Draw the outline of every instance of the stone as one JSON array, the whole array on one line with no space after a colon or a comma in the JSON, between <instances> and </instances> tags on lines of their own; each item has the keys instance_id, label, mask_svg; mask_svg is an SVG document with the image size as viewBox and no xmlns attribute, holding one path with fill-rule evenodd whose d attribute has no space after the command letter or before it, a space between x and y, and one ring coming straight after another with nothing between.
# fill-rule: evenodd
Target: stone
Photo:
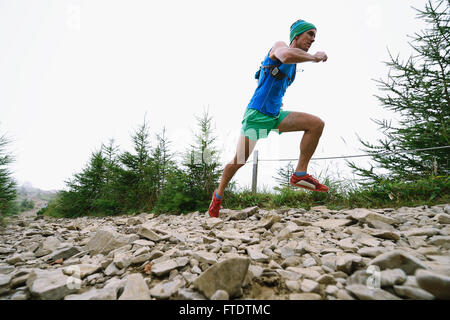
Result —
<instances>
[{"instance_id":1,"label":"stone","mask_svg":"<svg viewBox=\"0 0 450 320\"><path fill-rule=\"evenodd\" d=\"M0 295L1 295L8 292L9 290L9 286L12 279L12 275L6 275L0 274Z\"/></svg>"},{"instance_id":2,"label":"stone","mask_svg":"<svg viewBox=\"0 0 450 320\"><path fill-rule=\"evenodd\" d=\"M125 284L123 293L118 300L151 300L149 289L141 274L136 273L134 274L130 274L127 278L126 284Z\"/></svg>"},{"instance_id":3,"label":"stone","mask_svg":"<svg viewBox=\"0 0 450 320\"><path fill-rule=\"evenodd\" d=\"M345 288L361 300L401 300L400 298L382 289L376 288L369 288L368 286L359 284L353 284L348 286Z\"/></svg>"},{"instance_id":4,"label":"stone","mask_svg":"<svg viewBox=\"0 0 450 320\"><path fill-rule=\"evenodd\" d=\"M212 296L210 300L229 300L229 295L227 291L223 290L217 290Z\"/></svg>"},{"instance_id":5,"label":"stone","mask_svg":"<svg viewBox=\"0 0 450 320\"><path fill-rule=\"evenodd\" d=\"M289 300L322 300L321 296L319 294L313 293L291 293L289 296Z\"/></svg>"},{"instance_id":6,"label":"stone","mask_svg":"<svg viewBox=\"0 0 450 320\"><path fill-rule=\"evenodd\" d=\"M152 273L157 276L163 276L169 273L174 269L178 268L178 263L174 260L166 260L152 265L151 270Z\"/></svg>"},{"instance_id":7,"label":"stone","mask_svg":"<svg viewBox=\"0 0 450 320\"><path fill-rule=\"evenodd\" d=\"M339 288L337 286L333 285L328 285L325 290L325 293L329 295L336 296L339 290Z\"/></svg>"},{"instance_id":8,"label":"stone","mask_svg":"<svg viewBox=\"0 0 450 320\"><path fill-rule=\"evenodd\" d=\"M241 211L246 213L248 216L249 217L254 215L258 213L259 212L259 208L256 206L252 206L254 207L249 207L242 210Z\"/></svg>"},{"instance_id":9,"label":"stone","mask_svg":"<svg viewBox=\"0 0 450 320\"><path fill-rule=\"evenodd\" d=\"M321 260L322 266L325 266L330 269L334 271L335 271L337 266L336 267L337 258L336 254L332 253L324 255L320 258Z\"/></svg>"},{"instance_id":10,"label":"stone","mask_svg":"<svg viewBox=\"0 0 450 320\"><path fill-rule=\"evenodd\" d=\"M269 257L266 255L255 249L248 247L247 250L247 252L251 260L258 262L265 262L269 261Z\"/></svg>"},{"instance_id":11,"label":"stone","mask_svg":"<svg viewBox=\"0 0 450 320\"><path fill-rule=\"evenodd\" d=\"M204 251L198 251L193 253L193 257L200 262L203 262L209 264L213 264L217 263L217 256L215 253Z\"/></svg>"},{"instance_id":12,"label":"stone","mask_svg":"<svg viewBox=\"0 0 450 320\"><path fill-rule=\"evenodd\" d=\"M420 269L416 271L415 276L418 284L420 288L430 293L434 296L439 299L443 299L447 300L450 299L450 276L446 276L438 273L427 270L420 270Z\"/></svg>"},{"instance_id":13,"label":"stone","mask_svg":"<svg viewBox=\"0 0 450 320\"><path fill-rule=\"evenodd\" d=\"M131 254L127 252L121 252L116 254L115 253L113 261L116 266L120 269L122 269L127 268L130 264L131 266L132 260L133 258Z\"/></svg>"},{"instance_id":14,"label":"stone","mask_svg":"<svg viewBox=\"0 0 450 320\"><path fill-rule=\"evenodd\" d=\"M440 224L450 224L450 215L448 214L442 213L435 216L435 217Z\"/></svg>"},{"instance_id":15,"label":"stone","mask_svg":"<svg viewBox=\"0 0 450 320\"><path fill-rule=\"evenodd\" d=\"M248 272L252 274L254 278L255 277L259 277L261 276L263 272L263 268L261 266L255 265L250 264L248 268Z\"/></svg>"},{"instance_id":16,"label":"stone","mask_svg":"<svg viewBox=\"0 0 450 320\"><path fill-rule=\"evenodd\" d=\"M386 251L386 249L382 247L363 247L357 251L358 254L364 257L369 257L374 258L380 255Z\"/></svg>"},{"instance_id":17,"label":"stone","mask_svg":"<svg viewBox=\"0 0 450 320\"><path fill-rule=\"evenodd\" d=\"M6 260L7 263L13 265L17 264L18 263L25 262L25 260L22 255L18 254L17 254L7 259Z\"/></svg>"},{"instance_id":18,"label":"stone","mask_svg":"<svg viewBox=\"0 0 450 320\"><path fill-rule=\"evenodd\" d=\"M417 258L406 253L400 250L394 250L382 254L378 256L369 263L371 265L375 265L379 266L382 270L387 269L395 269L399 268L403 270L407 275L413 275L416 269L428 269L428 267L421 261Z\"/></svg>"},{"instance_id":19,"label":"stone","mask_svg":"<svg viewBox=\"0 0 450 320\"><path fill-rule=\"evenodd\" d=\"M191 289L180 288L177 293L176 297L177 299L186 300L206 300L206 297L198 292Z\"/></svg>"},{"instance_id":20,"label":"stone","mask_svg":"<svg viewBox=\"0 0 450 320\"><path fill-rule=\"evenodd\" d=\"M336 298L342 300L355 300L355 298L351 295L350 295L348 291L344 289L339 289L337 293L336 294Z\"/></svg>"},{"instance_id":21,"label":"stone","mask_svg":"<svg viewBox=\"0 0 450 320\"><path fill-rule=\"evenodd\" d=\"M230 220L244 220L248 218L248 216L247 212L239 210L239 211L232 210L228 215Z\"/></svg>"},{"instance_id":22,"label":"stone","mask_svg":"<svg viewBox=\"0 0 450 320\"><path fill-rule=\"evenodd\" d=\"M311 224L314 226L321 227L322 229L334 231L339 228L347 225L351 224L352 221L348 219L327 219L323 220L320 220Z\"/></svg>"},{"instance_id":23,"label":"stone","mask_svg":"<svg viewBox=\"0 0 450 320\"><path fill-rule=\"evenodd\" d=\"M374 237L368 234L361 232L359 233L355 233L353 234L353 238L359 243L363 245L373 247L377 247L380 245L380 241L378 240Z\"/></svg>"},{"instance_id":24,"label":"stone","mask_svg":"<svg viewBox=\"0 0 450 320\"><path fill-rule=\"evenodd\" d=\"M87 264L81 264L77 265L73 265L66 267L62 269L63 273L69 276L75 276L81 279L83 279L88 276L95 273L101 269L101 265Z\"/></svg>"},{"instance_id":25,"label":"stone","mask_svg":"<svg viewBox=\"0 0 450 320\"><path fill-rule=\"evenodd\" d=\"M383 239L389 240L393 240L395 241L400 240L400 235L398 232L394 231L377 231L372 233L372 236Z\"/></svg>"},{"instance_id":26,"label":"stone","mask_svg":"<svg viewBox=\"0 0 450 320\"><path fill-rule=\"evenodd\" d=\"M314 266L318 265L317 264L317 263L315 259L311 257L312 258L308 258L303 261L303 266L306 268Z\"/></svg>"},{"instance_id":27,"label":"stone","mask_svg":"<svg viewBox=\"0 0 450 320\"><path fill-rule=\"evenodd\" d=\"M131 258L131 265L142 264L144 262L151 260L150 257L150 253L146 253L144 254L140 254L142 255L135 256Z\"/></svg>"},{"instance_id":28,"label":"stone","mask_svg":"<svg viewBox=\"0 0 450 320\"><path fill-rule=\"evenodd\" d=\"M295 250L289 247L284 246L274 251L280 254L282 259L287 259L287 258L295 255Z\"/></svg>"},{"instance_id":29,"label":"stone","mask_svg":"<svg viewBox=\"0 0 450 320\"><path fill-rule=\"evenodd\" d=\"M422 289L415 287L400 285L394 285L393 287L395 292L399 297L403 297L408 299L421 300L434 300L435 298L432 294Z\"/></svg>"},{"instance_id":30,"label":"stone","mask_svg":"<svg viewBox=\"0 0 450 320\"><path fill-rule=\"evenodd\" d=\"M104 271L104 274L107 276L112 276L117 275L121 272L120 271L112 261L106 268Z\"/></svg>"},{"instance_id":31,"label":"stone","mask_svg":"<svg viewBox=\"0 0 450 320\"><path fill-rule=\"evenodd\" d=\"M450 249L450 236L432 236L428 241L431 245L440 246L446 249Z\"/></svg>"},{"instance_id":32,"label":"stone","mask_svg":"<svg viewBox=\"0 0 450 320\"><path fill-rule=\"evenodd\" d=\"M440 230L435 228L429 227L425 227L427 228L416 228L405 231L403 233L406 237L417 236L432 236L440 234Z\"/></svg>"},{"instance_id":33,"label":"stone","mask_svg":"<svg viewBox=\"0 0 450 320\"><path fill-rule=\"evenodd\" d=\"M93 255L101 253L106 255L111 251L118 248L131 243L136 240L137 240L135 235L127 236L122 235L116 232L111 228L104 228L97 231L93 237L88 241L87 245L87 250Z\"/></svg>"},{"instance_id":34,"label":"stone","mask_svg":"<svg viewBox=\"0 0 450 320\"><path fill-rule=\"evenodd\" d=\"M389 287L395 285L403 284L407 279L407 275L405 273L402 269L388 269L380 272L380 275L381 287Z\"/></svg>"},{"instance_id":35,"label":"stone","mask_svg":"<svg viewBox=\"0 0 450 320\"><path fill-rule=\"evenodd\" d=\"M306 278L314 280L320 277L321 275L319 272L313 269L309 268L291 267L289 267L285 270L294 272Z\"/></svg>"},{"instance_id":36,"label":"stone","mask_svg":"<svg viewBox=\"0 0 450 320\"><path fill-rule=\"evenodd\" d=\"M395 232L396 228L391 225L381 221L377 220L372 220L368 221L369 226L374 228L377 229L382 230L376 232L387 231Z\"/></svg>"},{"instance_id":37,"label":"stone","mask_svg":"<svg viewBox=\"0 0 450 320\"><path fill-rule=\"evenodd\" d=\"M185 284L185 283L184 279L178 279L180 278L169 281L163 281L163 282L156 285L150 290L150 295L156 298L161 299L167 299L176 294L180 288L182 288Z\"/></svg>"},{"instance_id":38,"label":"stone","mask_svg":"<svg viewBox=\"0 0 450 320\"><path fill-rule=\"evenodd\" d=\"M12 295L10 299L13 300L28 300L30 297L28 292L18 291Z\"/></svg>"},{"instance_id":39,"label":"stone","mask_svg":"<svg viewBox=\"0 0 450 320\"><path fill-rule=\"evenodd\" d=\"M254 228L261 228L270 229L274 223L278 222L281 220L281 216L277 215L269 214L263 217Z\"/></svg>"},{"instance_id":40,"label":"stone","mask_svg":"<svg viewBox=\"0 0 450 320\"><path fill-rule=\"evenodd\" d=\"M223 226L223 220L219 218L215 218L215 217L213 218L207 218L203 224L203 228L209 230Z\"/></svg>"},{"instance_id":41,"label":"stone","mask_svg":"<svg viewBox=\"0 0 450 320\"><path fill-rule=\"evenodd\" d=\"M293 222L297 224L299 226L311 226L312 224L312 223L303 219L299 218L295 218L290 220L292 221L290 222Z\"/></svg>"},{"instance_id":42,"label":"stone","mask_svg":"<svg viewBox=\"0 0 450 320\"><path fill-rule=\"evenodd\" d=\"M10 265L0 265L0 275L2 274L6 274L10 273L15 270L14 266Z\"/></svg>"},{"instance_id":43,"label":"stone","mask_svg":"<svg viewBox=\"0 0 450 320\"><path fill-rule=\"evenodd\" d=\"M112 288L105 288L99 289L95 288L91 288L91 289L83 293L79 294L74 294L68 295L64 297L64 300L117 300L117 291Z\"/></svg>"},{"instance_id":44,"label":"stone","mask_svg":"<svg viewBox=\"0 0 450 320\"><path fill-rule=\"evenodd\" d=\"M302 282L297 280L287 280L286 279L285 284L288 290L296 292L300 291Z\"/></svg>"},{"instance_id":45,"label":"stone","mask_svg":"<svg viewBox=\"0 0 450 320\"><path fill-rule=\"evenodd\" d=\"M350 274L354 268L355 269L362 261L362 259L360 256L352 254L346 254L341 256L337 256L336 263L336 270L341 271L342 271L347 274Z\"/></svg>"},{"instance_id":46,"label":"stone","mask_svg":"<svg viewBox=\"0 0 450 320\"><path fill-rule=\"evenodd\" d=\"M162 235L155 232L153 223L145 223L140 226L140 227L137 233L140 236L152 241L157 242L168 239L171 237L168 235Z\"/></svg>"},{"instance_id":47,"label":"stone","mask_svg":"<svg viewBox=\"0 0 450 320\"><path fill-rule=\"evenodd\" d=\"M38 299L45 300L59 300L72 293L76 292L80 288L77 286L77 282L72 282L70 277L64 275L61 269L49 270L33 269L28 278L26 283L27 287L32 295Z\"/></svg>"},{"instance_id":48,"label":"stone","mask_svg":"<svg viewBox=\"0 0 450 320\"><path fill-rule=\"evenodd\" d=\"M316 279L316 280L319 284L332 285L333 285L337 283L336 279L332 276L328 274L325 274Z\"/></svg>"},{"instance_id":49,"label":"stone","mask_svg":"<svg viewBox=\"0 0 450 320\"><path fill-rule=\"evenodd\" d=\"M56 237L52 236L45 238L45 240L41 243L39 247L35 253L36 257L41 257L51 253L59 247L61 243Z\"/></svg>"},{"instance_id":50,"label":"stone","mask_svg":"<svg viewBox=\"0 0 450 320\"><path fill-rule=\"evenodd\" d=\"M358 246L355 244L354 243L352 238L350 237L343 239L337 242L339 243L337 243L342 249L347 250L354 251L355 253L358 249Z\"/></svg>"},{"instance_id":51,"label":"stone","mask_svg":"<svg viewBox=\"0 0 450 320\"><path fill-rule=\"evenodd\" d=\"M318 283L315 281L308 279L304 279L301 283L301 290L304 292L316 292L319 288L319 283Z\"/></svg>"},{"instance_id":52,"label":"stone","mask_svg":"<svg viewBox=\"0 0 450 320\"><path fill-rule=\"evenodd\" d=\"M250 259L246 258L237 257L235 258L231 258L217 263L213 265L200 275L193 283L195 288L201 291L209 300L217 290L224 290L229 294L230 298L236 297L242 294L242 285L248 270L250 262Z\"/></svg>"},{"instance_id":53,"label":"stone","mask_svg":"<svg viewBox=\"0 0 450 320\"><path fill-rule=\"evenodd\" d=\"M350 218L360 221L369 223L373 223L375 221L380 221L389 225L398 224L399 220L386 216L388 215L380 214L372 210L366 209L361 209L357 208L359 209L355 209L343 211L343 213L348 214L352 217Z\"/></svg>"}]
</instances>

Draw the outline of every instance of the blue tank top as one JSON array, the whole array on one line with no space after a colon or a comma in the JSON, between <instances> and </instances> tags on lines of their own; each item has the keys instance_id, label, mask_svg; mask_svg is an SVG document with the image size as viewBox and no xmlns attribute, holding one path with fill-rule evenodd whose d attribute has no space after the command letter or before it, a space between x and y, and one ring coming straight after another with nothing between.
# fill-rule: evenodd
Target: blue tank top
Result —
<instances>
[{"instance_id":1,"label":"blue tank top","mask_svg":"<svg viewBox=\"0 0 450 320\"><path fill-rule=\"evenodd\" d=\"M282 99L288 86L290 86L295 79L296 71L296 64L282 64L277 60L273 60L269 57L270 51L269 52L262 63L262 66L266 66L279 65L279 70L287 76L280 80L275 79L270 73L269 68L261 68L258 84L254 94L246 108L255 109L269 116L278 116L282 103Z\"/></svg>"}]
</instances>

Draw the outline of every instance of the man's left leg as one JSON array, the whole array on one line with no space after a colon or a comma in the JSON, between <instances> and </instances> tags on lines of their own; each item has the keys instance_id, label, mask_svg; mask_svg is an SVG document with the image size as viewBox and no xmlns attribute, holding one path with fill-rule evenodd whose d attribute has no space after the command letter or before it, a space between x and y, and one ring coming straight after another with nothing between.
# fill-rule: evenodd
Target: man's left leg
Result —
<instances>
[{"instance_id":1,"label":"man's left leg","mask_svg":"<svg viewBox=\"0 0 450 320\"><path fill-rule=\"evenodd\" d=\"M321 184L314 178L307 174L307 170L309 162L316 149L324 128L324 122L318 117L307 113L297 112L290 112L280 123L277 128L281 132L305 131L300 144L300 154L298 163L296 168L296 172L291 178L291 184L300 187L310 189L310 190L323 192L328 191L328 187ZM302 172L304 174L297 175Z\"/></svg>"}]
</instances>

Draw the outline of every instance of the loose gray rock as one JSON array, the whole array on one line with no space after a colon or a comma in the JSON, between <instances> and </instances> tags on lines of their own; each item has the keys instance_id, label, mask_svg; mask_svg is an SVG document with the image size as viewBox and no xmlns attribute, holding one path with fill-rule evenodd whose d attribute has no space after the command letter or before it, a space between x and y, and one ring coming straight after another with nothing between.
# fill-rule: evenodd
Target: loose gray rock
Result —
<instances>
[{"instance_id":1,"label":"loose gray rock","mask_svg":"<svg viewBox=\"0 0 450 320\"><path fill-rule=\"evenodd\" d=\"M213 265L200 275L193 283L195 287L202 292L209 300L217 290L225 290L231 298L238 296L242 293L241 287L247 273L250 262L250 259L246 258L237 258L239 257L225 260Z\"/></svg>"},{"instance_id":2,"label":"loose gray rock","mask_svg":"<svg viewBox=\"0 0 450 320\"><path fill-rule=\"evenodd\" d=\"M213 295L211 298L211 300L229 300L229 294L224 290L217 290Z\"/></svg>"},{"instance_id":3,"label":"loose gray rock","mask_svg":"<svg viewBox=\"0 0 450 320\"><path fill-rule=\"evenodd\" d=\"M8 292L9 290L9 285L11 281L12 277L12 275L6 275L0 274L0 295L1 295Z\"/></svg>"},{"instance_id":4,"label":"loose gray rock","mask_svg":"<svg viewBox=\"0 0 450 320\"><path fill-rule=\"evenodd\" d=\"M72 282L70 277L64 275L61 269L52 270L50 271L38 269L34 269L30 274L26 283L27 286L31 294L37 298L43 300L59 300L63 298L67 295L75 292L80 288L76 286L76 282Z\"/></svg>"},{"instance_id":5,"label":"loose gray rock","mask_svg":"<svg viewBox=\"0 0 450 320\"><path fill-rule=\"evenodd\" d=\"M174 260L166 260L168 261L163 261L159 263L154 264L151 269L152 273L156 275L157 276L162 276L167 274L171 271L177 268L178 268L178 263Z\"/></svg>"},{"instance_id":6,"label":"loose gray rock","mask_svg":"<svg viewBox=\"0 0 450 320\"><path fill-rule=\"evenodd\" d=\"M324 220L320 220L312 224L313 226L317 226L322 228L326 230L335 230L341 227L351 224L352 221L348 219L328 219Z\"/></svg>"},{"instance_id":7,"label":"loose gray rock","mask_svg":"<svg viewBox=\"0 0 450 320\"><path fill-rule=\"evenodd\" d=\"M135 273L137 274L130 274L127 279L122 295L119 298L119 300L151 300L149 289L141 274Z\"/></svg>"},{"instance_id":8,"label":"loose gray rock","mask_svg":"<svg viewBox=\"0 0 450 320\"><path fill-rule=\"evenodd\" d=\"M371 265L375 265L379 266L382 270L387 269L395 269L399 268L403 270L407 274L412 276L417 269L429 269L423 262L416 258L402 251L398 250L388 252L384 253L378 256L369 263Z\"/></svg>"},{"instance_id":9,"label":"loose gray rock","mask_svg":"<svg viewBox=\"0 0 450 320\"><path fill-rule=\"evenodd\" d=\"M421 300L434 300L435 298L432 294L422 289L414 287L401 285L394 285L393 287L396 294L397 295L408 299Z\"/></svg>"},{"instance_id":10,"label":"loose gray rock","mask_svg":"<svg viewBox=\"0 0 450 320\"><path fill-rule=\"evenodd\" d=\"M132 242L136 240L136 235L125 236L118 233L114 230L110 228L104 228L97 231L93 237L88 241L87 245L87 249L93 255L101 253L106 255L111 251L119 248Z\"/></svg>"},{"instance_id":11,"label":"loose gray rock","mask_svg":"<svg viewBox=\"0 0 450 320\"><path fill-rule=\"evenodd\" d=\"M185 281L182 279L175 279L171 281L164 281L160 283L153 287L150 291L150 295L156 298L161 299L167 299L176 294L180 288L181 288L185 285Z\"/></svg>"},{"instance_id":12,"label":"loose gray rock","mask_svg":"<svg viewBox=\"0 0 450 320\"><path fill-rule=\"evenodd\" d=\"M384 290L377 288L370 288L367 286L358 284L354 284L346 287L346 290L350 291L352 293L356 296L361 300L401 300L400 298Z\"/></svg>"},{"instance_id":13,"label":"loose gray rock","mask_svg":"<svg viewBox=\"0 0 450 320\"><path fill-rule=\"evenodd\" d=\"M435 216L437 217L435 217L439 223L444 224L450 224L450 215L448 214L442 213L437 215Z\"/></svg>"},{"instance_id":14,"label":"loose gray rock","mask_svg":"<svg viewBox=\"0 0 450 320\"><path fill-rule=\"evenodd\" d=\"M401 269L387 269L389 270L384 270L380 272L380 276L381 284L382 287L389 287L395 285L402 284L407 280L407 276L403 270Z\"/></svg>"},{"instance_id":15,"label":"loose gray rock","mask_svg":"<svg viewBox=\"0 0 450 320\"><path fill-rule=\"evenodd\" d=\"M247 247L247 252L251 260L253 260L259 262L265 262L269 261L269 257L266 255L255 249L249 247L248 249Z\"/></svg>"},{"instance_id":16,"label":"loose gray rock","mask_svg":"<svg viewBox=\"0 0 450 320\"><path fill-rule=\"evenodd\" d=\"M322 300L321 296L319 294L313 293L293 293L289 295L289 300Z\"/></svg>"},{"instance_id":17,"label":"loose gray rock","mask_svg":"<svg viewBox=\"0 0 450 320\"><path fill-rule=\"evenodd\" d=\"M95 288L91 288L91 289L81 294L71 294L64 297L64 300L116 300L117 298L117 291L112 288L105 288L99 289Z\"/></svg>"},{"instance_id":18,"label":"loose gray rock","mask_svg":"<svg viewBox=\"0 0 450 320\"><path fill-rule=\"evenodd\" d=\"M430 293L439 299L450 299L450 277L446 276L427 270L417 270L415 274L418 285L424 290Z\"/></svg>"},{"instance_id":19,"label":"loose gray rock","mask_svg":"<svg viewBox=\"0 0 450 320\"><path fill-rule=\"evenodd\" d=\"M177 293L176 299L187 300L206 300L206 297L198 292L191 289L180 288Z\"/></svg>"}]
</instances>

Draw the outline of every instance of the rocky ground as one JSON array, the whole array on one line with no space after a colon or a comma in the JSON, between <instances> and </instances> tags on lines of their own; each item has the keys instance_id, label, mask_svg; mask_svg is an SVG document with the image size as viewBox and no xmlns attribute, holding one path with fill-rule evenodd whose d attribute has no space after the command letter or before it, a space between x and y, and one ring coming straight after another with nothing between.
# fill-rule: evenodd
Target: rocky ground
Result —
<instances>
[{"instance_id":1,"label":"rocky ground","mask_svg":"<svg viewBox=\"0 0 450 320\"><path fill-rule=\"evenodd\" d=\"M440 206L391 209L356 209L335 211L322 207L315 207L308 211L301 209L262 210L256 207L238 211L221 209L221 218L210 218L199 212L179 216L145 214L100 218L57 219L29 214L9 219L5 227L0 228L0 300L45 299L187 299L306 299L310 300L359 299L450 299L450 204Z\"/></svg>"}]
</instances>

